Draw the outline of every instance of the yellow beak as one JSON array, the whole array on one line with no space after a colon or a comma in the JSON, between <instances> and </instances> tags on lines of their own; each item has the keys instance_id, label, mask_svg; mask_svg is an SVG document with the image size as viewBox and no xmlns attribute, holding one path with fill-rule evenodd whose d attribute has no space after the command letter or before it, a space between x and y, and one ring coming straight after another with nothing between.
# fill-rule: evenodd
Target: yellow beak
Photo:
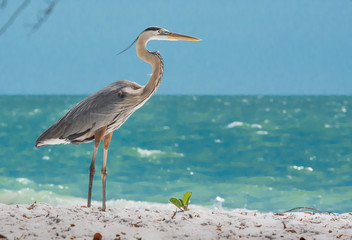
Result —
<instances>
[{"instance_id":1,"label":"yellow beak","mask_svg":"<svg viewBox=\"0 0 352 240\"><path fill-rule=\"evenodd\" d=\"M189 36L176 33L172 33L171 31L171 33L167 35L168 39L175 40L193 41L201 41L202 39L197 38Z\"/></svg>"}]
</instances>

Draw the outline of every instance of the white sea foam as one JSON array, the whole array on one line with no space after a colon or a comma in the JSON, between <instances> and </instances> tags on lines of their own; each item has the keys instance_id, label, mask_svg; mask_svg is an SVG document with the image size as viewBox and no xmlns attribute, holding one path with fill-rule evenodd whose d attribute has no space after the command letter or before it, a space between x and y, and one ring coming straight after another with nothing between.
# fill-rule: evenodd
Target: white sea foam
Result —
<instances>
[{"instance_id":1,"label":"white sea foam","mask_svg":"<svg viewBox=\"0 0 352 240\"><path fill-rule=\"evenodd\" d=\"M159 150L149 150L145 149L137 148L138 153L142 156L140 157L150 157L150 156L163 154L165 153Z\"/></svg>"},{"instance_id":2,"label":"white sea foam","mask_svg":"<svg viewBox=\"0 0 352 240\"><path fill-rule=\"evenodd\" d=\"M26 178L16 178L16 181L22 184L27 185L32 182L32 181Z\"/></svg>"},{"instance_id":3,"label":"white sea foam","mask_svg":"<svg viewBox=\"0 0 352 240\"><path fill-rule=\"evenodd\" d=\"M268 135L268 131L257 131L255 132L259 135Z\"/></svg>"},{"instance_id":4,"label":"white sea foam","mask_svg":"<svg viewBox=\"0 0 352 240\"><path fill-rule=\"evenodd\" d=\"M225 199L220 197L221 196L218 196L215 198L214 205L215 210L219 210L222 211L223 209L222 203L226 200Z\"/></svg>"},{"instance_id":5,"label":"white sea foam","mask_svg":"<svg viewBox=\"0 0 352 240\"><path fill-rule=\"evenodd\" d=\"M300 108L296 108L295 110L294 108L294 112L297 113L301 112L301 109Z\"/></svg>"},{"instance_id":6,"label":"white sea foam","mask_svg":"<svg viewBox=\"0 0 352 240\"><path fill-rule=\"evenodd\" d=\"M37 108L33 109L33 111L29 112L28 115L32 116L37 114L41 112L41 110Z\"/></svg>"},{"instance_id":7,"label":"white sea foam","mask_svg":"<svg viewBox=\"0 0 352 240\"><path fill-rule=\"evenodd\" d=\"M261 129L264 127L260 124L256 123L251 124L245 123L239 121L235 121L230 123L225 127L229 128L240 127L244 126L256 129ZM269 132L264 130L260 130L255 132L259 135L267 135L268 133ZM264 122L266 123L270 122L268 121Z\"/></svg>"},{"instance_id":8,"label":"white sea foam","mask_svg":"<svg viewBox=\"0 0 352 240\"><path fill-rule=\"evenodd\" d=\"M233 128L239 126L243 126L244 124L244 123L239 121L235 121L233 122L228 124L227 127L228 128Z\"/></svg>"},{"instance_id":9,"label":"white sea foam","mask_svg":"<svg viewBox=\"0 0 352 240\"><path fill-rule=\"evenodd\" d=\"M9 204L31 204L35 201L48 203L55 206L71 207L82 206L86 206L87 200L86 198L82 198L59 194L51 191L36 191L30 188L24 188L19 190L12 190L0 189L0 203ZM165 203L161 203L142 201L137 201L121 199L112 199L107 201L108 208L119 208L140 209L144 209L157 210L164 209L172 211L176 208L171 204L167 203L167 200ZM197 205L191 205L192 210L198 210L207 209L218 210L214 203L214 206L205 207ZM92 200L92 207L101 207L101 202Z\"/></svg>"},{"instance_id":10,"label":"white sea foam","mask_svg":"<svg viewBox=\"0 0 352 240\"><path fill-rule=\"evenodd\" d=\"M299 171L304 169L304 167L302 166L290 166L294 169L295 169Z\"/></svg>"},{"instance_id":11,"label":"white sea foam","mask_svg":"<svg viewBox=\"0 0 352 240\"><path fill-rule=\"evenodd\" d=\"M136 149L138 153L141 157L153 157L160 156L171 155L177 157L183 157L184 155L183 153L171 152L171 153L160 151L162 150L151 150L139 148L136 148Z\"/></svg>"},{"instance_id":12,"label":"white sea foam","mask_svg":"<svg viewBox=\"0 0 352 240\"><path fill-rule=\"evenodd\" d=\"M220 202L224 202L225 200L225 199L220 197L219 195L218 197L217 195L216 200Z\"/></svg>"},{"instance_id":13,"label":"white sea foam","mask_svg":"<svg viewBox=\"0 0 352 240\"><path fill-rule=\"evenodd\" d=\"M311 167L297 166L295 165L290 167L299 171L304 170L306 170L312 172L313 170L313 168Z\"/></svg>"}]
</instances>

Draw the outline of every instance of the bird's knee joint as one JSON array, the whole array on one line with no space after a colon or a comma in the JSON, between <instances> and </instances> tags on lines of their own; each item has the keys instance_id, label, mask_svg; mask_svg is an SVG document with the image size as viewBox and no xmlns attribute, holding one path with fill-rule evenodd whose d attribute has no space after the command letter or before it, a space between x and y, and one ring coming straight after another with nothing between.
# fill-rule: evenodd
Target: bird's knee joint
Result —
<instances>
[{"instance_id":1,"label":"bird's knee joint","mask_svg":"<svg viewBox=\"0 0 352 240\"><path fill-rule=\"evenodd\" d=\"M107 174L107 170L106 169L102 169L101 172L102 176L106 176Z\"/></svg>"}]
</instances>

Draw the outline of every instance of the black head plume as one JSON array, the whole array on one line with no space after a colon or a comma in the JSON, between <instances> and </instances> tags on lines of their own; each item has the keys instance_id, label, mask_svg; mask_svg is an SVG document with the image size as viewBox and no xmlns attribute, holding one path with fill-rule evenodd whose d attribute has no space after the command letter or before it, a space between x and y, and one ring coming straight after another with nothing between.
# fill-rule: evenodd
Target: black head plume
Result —
<instances>
[{"instance_id":1,"label":"black head plume","mask_svg":"<svg viewBox=\"0 0 352 240\"><path fill-rule=\"evenodd\" d=\"M119 55L124 52L128 50L128 49L134 45L134 43L138 40L138 36L127 48L122 51L116 54Z\"/></svg>"},{"instance_id":2,"label":"black head plume","mask_svg":"<svg viewBox=\"0 0 352 240\"><path fill-rule=\"evenodd\" d=\"M143 32L150 31L156 31L162 29L162 28L154 26L146 28Z\"/></svg>"},{"instance_id":3,"label":"black head plume","mask_svg":"<svg viewBox=\"0 0 352 240\"><path fill-rule=\"evenodd\" d=\"M162 28L154 26L150 27L149 27L145 29L142 33L144 32L151 31L157 31L161 29L162 29ZM127 48L122 51L116 54L118 55L126 51L131 47L133 46L136 41L137 41L139 37L137 37Z\"/></svg>"}]
</instances>

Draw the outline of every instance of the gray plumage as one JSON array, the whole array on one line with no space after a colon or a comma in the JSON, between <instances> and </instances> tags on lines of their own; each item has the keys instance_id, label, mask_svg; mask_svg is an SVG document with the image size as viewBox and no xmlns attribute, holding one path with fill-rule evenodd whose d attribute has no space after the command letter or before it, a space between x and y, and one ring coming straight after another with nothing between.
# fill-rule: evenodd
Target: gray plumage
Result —
<instances>
[{"instance_id":1,"label":"gray plumage","mask_svg":"<svg viewBox=\"0 0 352 240\"><path fill-rule=\"evenodd\" d=\"M36 142L35 147L39 148L44 146L65 143L79 144L94 141L94 150L91 164L89 170L88 202L86 206L91 207L91 194L94 174L95 172L95 159L98 147L102 139L104 147L104 154L101 174L103 187L102 210L106 209L106 179L107 173L106 168L108 147L110 143L113 131L117 129L139 108L154 94L160 85L163 74L163 60L159 52L150 52L145 48L149 40L176 40L199 41L200 39L188 36L170 32L164 29L157 27L149 27L142 32L137 38L125 51L136 42L136 47L137 55L143 60L151 65L153 70L152 74L148 82L144 87L136 83L125 80L118 81L111 84L99 91L89 96L77 104L48 129L41 134Z\"/></svg>"},{"instance_id":2,"label":"gray plumage","mask_svg":"<svg viewBox=\"0 0 352 240\"><path fill-rule=\"evenodd\" d=\"M77 144L94 141L94 133L102 127L107 126L106 134L105 135L119 128L138 107L145 99L131 93L130 89L141 89L143 86L124 80L120 80L109 85L103 89L89 96L77 104L39 137L36 143L36 147L40 147L45 146L45 140L52 139L58 139Z\"/></svg>"}]
</instances>

